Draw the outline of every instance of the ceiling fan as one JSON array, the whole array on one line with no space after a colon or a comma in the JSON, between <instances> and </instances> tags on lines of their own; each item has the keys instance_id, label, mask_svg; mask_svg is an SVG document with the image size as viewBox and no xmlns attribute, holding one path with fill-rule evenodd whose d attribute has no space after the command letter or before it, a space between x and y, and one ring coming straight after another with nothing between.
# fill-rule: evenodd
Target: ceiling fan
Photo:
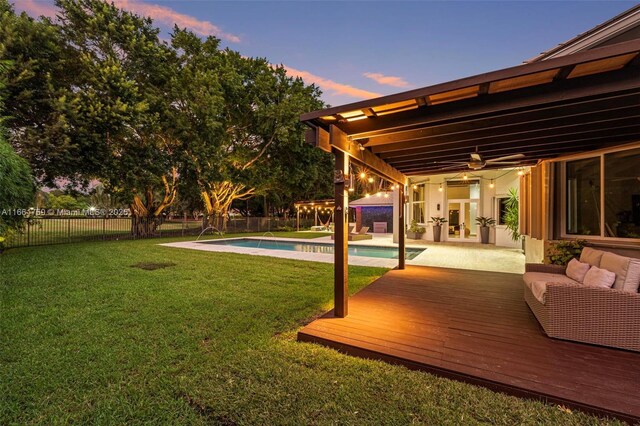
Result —
<instances>
[{"instance_id":1,"label":"ceiling fan","mask_svg":"<svg viewBox=\"0 0 640 426\"><path fill-rule=\"evenodd\" d=\"M520 161L512 161L521 159L526 156L523 154L516 154L485 160L480 153L476 151L476 152L470 154L469 161L443 161L438 163L450 164L449 166L445 166L440 170L461 168L461 166L465 166L473 170L479 170L489 165L493 165L516 166L520 164Z\"/></svg>"}]
</instances>

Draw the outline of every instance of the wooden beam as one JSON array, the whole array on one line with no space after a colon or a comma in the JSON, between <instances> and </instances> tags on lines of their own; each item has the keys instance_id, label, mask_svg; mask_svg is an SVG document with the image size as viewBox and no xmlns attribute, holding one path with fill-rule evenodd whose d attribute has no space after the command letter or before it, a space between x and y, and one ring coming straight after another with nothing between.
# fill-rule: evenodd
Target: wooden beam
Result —
<instances>
[{"instance_id":1,"label":"wooden beam","mask_svg":"<svg viewBox=\"0 0 640 426\"><path fill-rule=\"evenodd\" d=\"M400 185L398 191L398 210L399 208L398 217L398 222L396 225L398 228L398 249L399 253L398 260L398 269L405 269L405 256L406 252L405 241L405 231L406 227L405 216L405 204L404 185Z\"/></svg>"},{"instance_id":2,"label":"wooden beam","mask_svg":"<svg viewBox=\"0 0 640 426\"><path fill-rule=\"evenodd\" d=\"M334 150L335 160L335 174L334 178L335 194L335 210L334 224L335 222L334 235L335 240L334 249L334 315L341 318L346 317L348 313L348 194L345 184L344 177L348 175L349 171L349 157L342 151L338 150Z\"/></svg>"},{"instance_id":3,"label":"wooden beam","mask_svg":"<svg viewBox=\"0 0 640 426\"><path fill-rule=\"evenodd\" d=\"M387 133L381 133L364 138L357 137L353 138L369 147L409 141L437 136L460 135L465 133L488 129L497 130L506 129L525 124L535 124L536 128L546 127L547 123L558 123L563 120L567 120L590 122L598 115L612 114L615 119L630 113L637 113L640 109L640 89L638 92L587 100L576 104L563 104L537 109L531 109L495 116L478 118L476 117L458 121L427 125L423 127L409 130L391 131Z\"/></svg>"},{"instance_id":4,"label":"wooden beam","mask_svg":"<svg viewBox=\"0 0 640 426\"><path fill-rule=\"evenodd\" d=\"M404 157L423 153L436 151L440 146L450 151L459 148L475 151L476 146L482 153L482 147L508 143L513 144L513 149L516 150L520 147L524 147L538 143L543 143L549 139L560 140L567 140L579 138L581 134L590 137L600 134L603 138L621 135L627 135L640 132L640 127L639 120L634 121L630 119L607 125L603 124L585 125L581 127L573 127L554 132L542 130L539 132L532 132L528 134L521 134L501 136L490 138L479 138L475 140L456 142L449 142L445 144L430 144L397 150L391 150L379 153L383 160L388 162L392 158Z\"/></svg>"},{"instance_id":5,"label":"wooden beam","mask_svg":"<svg viewBox=\"0 0 640 426\"><path fill-rule=\"evenodd\" d=\"M398 130L424 127L425 125L448 121L465 120L477 116L487 117L493 115L505 114L523 108L543 107L557 103L569 104L573 101L580 101L587 97L608 96L617 92L636 91L640 86L640 82L637 76L637 69L632 68L615 71L602 75L596 75L573 79L556 81L544 85L521 89L513 92L505 92L437 105L427 108L429 112L425 114L425 108L420 108L395 114L339 124L341 129L354 138L369 137L382 133L388 133L392 130Z\"/></svg>"},{"instance_id":6,"label":"wooden beam","mask_svg":"<svg viewBox=\"0 0 640 426\"><path fill-rule=\"evenodd\" d=\"M407 178L397 170L386 163L368 150L361 150L357 143L349 141L347 135L343 132L335 125L331 125L329 132L329 142L332 148L342 152L359 164L364 166L373 172L390 181L396 183L403 185L407 184ZM325 131L320 129L320 134Z\"/></svg>"}]
</instances>

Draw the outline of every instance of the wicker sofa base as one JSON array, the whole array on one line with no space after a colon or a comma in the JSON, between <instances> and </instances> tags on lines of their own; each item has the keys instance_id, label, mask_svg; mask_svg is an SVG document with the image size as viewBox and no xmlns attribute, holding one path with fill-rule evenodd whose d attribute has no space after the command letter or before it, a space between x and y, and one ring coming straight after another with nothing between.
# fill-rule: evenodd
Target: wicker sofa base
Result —
<instances>
[{"instance_id":1,"label":"wicker sofa base","mask_svg":"<svg viewBox=\"0 0 640 426\"><path fill-rule=\"evenodd\" d=\"M640 352L640 293L627 293L615 290L562 283L548 283L545 298L545 303L540 302L533 294L529 288L524 284L524 299L546 333L550 337Z\"/></svg>"}]
</instances>

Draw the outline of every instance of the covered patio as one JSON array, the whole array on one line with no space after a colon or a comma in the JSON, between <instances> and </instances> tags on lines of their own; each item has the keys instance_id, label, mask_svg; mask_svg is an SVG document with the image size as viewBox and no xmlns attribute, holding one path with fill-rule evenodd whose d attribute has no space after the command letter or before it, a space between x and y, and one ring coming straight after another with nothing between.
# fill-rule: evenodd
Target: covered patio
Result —
<instances>
[{"instance_id":1,"label":"covered patio","mask_svg":"<svg viewBox=\"0 0 640 426\"><path fill-rule=\"evenodd\" d=\"M552 159L611 148L637 145L640 137L640 40L633 40L547 60L527 64L384 97L304 114L300 119L310 127L306 141L335 155L335 245L334 309L299 332L298 340L323 344L354 355L375 358L439 374L521 396L532 397L630 421L640 420L637 385L640 381L640 354L547 338L523 299L521 274L405 266L405 192L411 176L425 176L450 171L501 168L500 159L511 155L532 171L521 178L520 232L542 242L556 219L540 194L555 170L542 163ZM394 241L401 251L396 268L349 300L348 293L347 224L348 190L351 183L350 162L363 167L387 181L396 194L397 212L394 216ZM546 199L557 200L562 194L547 190Z\"/></svg>"}]
</instances>

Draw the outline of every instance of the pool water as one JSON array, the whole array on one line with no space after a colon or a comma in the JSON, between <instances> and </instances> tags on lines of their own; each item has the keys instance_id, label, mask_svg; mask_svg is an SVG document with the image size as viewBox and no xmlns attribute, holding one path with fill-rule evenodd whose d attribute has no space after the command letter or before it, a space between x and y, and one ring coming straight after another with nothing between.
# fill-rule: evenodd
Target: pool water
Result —
<instances>
[{"instance_id":1,"label":"pool water","mask_svg":"<svg viewBox=\"0 0 640 426\"><path fill-rule=\"evenodd\" d=\"M225 240L202 241L198 243L204 244L252 248L318 253L330 254L334 254L334 244L288 241L264 240L259 239L239 238L241 239ZM348 255L353 256L372 257L377 258L398 259L398 249L393 247L370 246L358 245L348 245ZM405 259L412 260L425 249L412 248L405 248Z\"/></svg>"}]
</instances>

